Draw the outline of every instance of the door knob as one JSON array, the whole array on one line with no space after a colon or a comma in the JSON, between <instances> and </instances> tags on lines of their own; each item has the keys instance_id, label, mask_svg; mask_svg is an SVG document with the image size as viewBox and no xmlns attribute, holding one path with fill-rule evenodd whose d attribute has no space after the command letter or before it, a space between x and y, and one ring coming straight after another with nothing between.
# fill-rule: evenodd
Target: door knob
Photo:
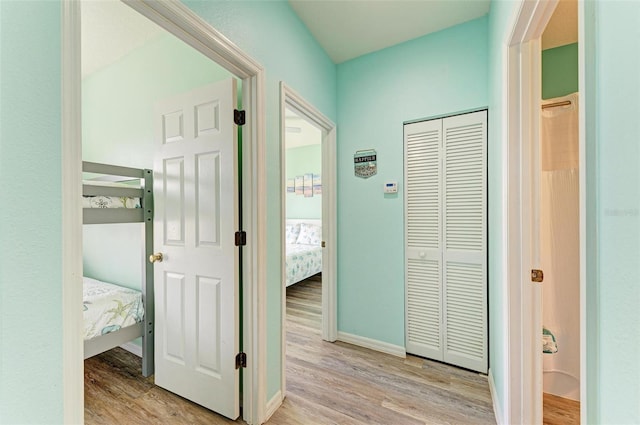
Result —
<instances>
[{"instance_id":1,"label":"door knob","mask_svg":"<svg viewBox=\"0 0 640 425\"><path fill-rule=\"evenodd\" d=\"M543 282L544 276L543 271L538 269L532 269L531 272L531 281L534 282L540 283Z\"/></svg>"},{"instance_id":2,"label":"door knob","mask_svg":"<svg viewBox=\"0 0 640 425\"><path fill-rule=\"evenodd\" d=\"M163 260L163 254L161 253L156 253L151 255L150 254L149 261L152 263L158 262L162 262Z\"/></svg>"},{"instance_id":3,"label":"door knob","mask_svg":"<svg viewBox=\"0 0 640 425\"><path fill-rule=\"evenodd\" d=\"M419 254L420 258L424 258L426 257L426 253L424 252L420 252Z\"/></svg>"}]
</instances>

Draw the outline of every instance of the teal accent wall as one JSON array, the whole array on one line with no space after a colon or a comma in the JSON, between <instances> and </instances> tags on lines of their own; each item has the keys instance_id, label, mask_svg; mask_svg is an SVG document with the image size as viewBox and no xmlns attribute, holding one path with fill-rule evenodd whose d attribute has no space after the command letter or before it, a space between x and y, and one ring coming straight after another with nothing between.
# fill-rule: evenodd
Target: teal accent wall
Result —
<instances>
[{"instance_id":1,"label":"teal accent wall","mask_svg":"<svg viewBox=\"0 0 640 425\"><path fill-rule=\"evenodd\" d=\"M322 169L321 144L315 145L286 149L286 179L293 178L309 173L321 174ZM286 193L286 218L299 218L320 219L322 216L322 194L315 194L311 197L306 197L292 193Z\"/></svg>"},{"instance_id":2,"label":"teal accent wall","mask_svg":"<svg viewBox=\"0 0 640 425\"><path fill-rule=\"evenodd\" d=\"M339 64L338 69L338 276L338 327L340 331L404 347L405 343L404 223L403 174L404 165L403 122L484 107L488 105L488 80L487 16L460 25ZM364 179L354 177L353 154L360 149L376 149L378 174L370 178ZM386 181L398 181L399 196L385 197L382 187Z\"/></svg>"},{"instance_id":3,"label":"teal accent wall","mask_svg":"<svg viewBox=\"0 0 640 425\"><path fill-rule=\"evenodd\" d=\"M580 4L585 9L586 55L586 87L585 91L587 131L587 219L590 226L587 242L587 288L588 316L587 342L590 358L588 362L588 423L617 424L640 424L640 283L640 160L640 77L640 2L628 1L597 1Z\"/></svg>"},{"instance_id":4,"label":"teal accent wall","mask_svg":"<svg viewBox=\"0 0 640 425\"><path fill-rule=\"evenodd\" d=\"M507 78L507 51L508 41L521 1L495 0L490 3L489 24L489 65L488 82L489 86L488 143L488 221L489 231L488 235L489 253L488 257L489 279L489 358L490 372L495 384L495 401L502 420L509 422L504 413L509 396L507 392L508 370L508 358L509 330L507 318L508 305L507 278L505 274L505 247L503 241L505 237L504 227L508 218L505 214L507 200L502 196L505 192L502 182L506 171L504 167L506 159L507 128L504 119L506 112L506 94L502 89L503 83Z\"/></svg>"},{"instance_id":5,"label":"teal accent wall","mask_svg":"<svg viewBox=\"0 0 640 425\"><path fill-rule=\"evenodd\" d=\"M83 160L140 168L153 168L155 146L154 107L158 101L232 76L228 71L172 35L164 34L131 52L115 63L86 77L82 84ZM144 225L139 223L124 224L92 225L83 226L83 268L86 276L138 289L144 277ZM118 28L117 23L113 23L114 31Z\"/></svg>"},{"instance_id":6,"label":"teal accent wall","mask_svg":"<svg viewBox=\"0 0 640 425\"><path fill-rule=\"evenodd\" d=\"M542 99L547 99L564 96L573 93L578 92L578 44L574 43L567 45L553 48L542 51Z\"/></svg>"},{"instance_id":7,"label":"teal accent wall","mask_svg":"<svg viewBox=\"0 0 640 425\"><path fill-rule=\"evenodd\" d=\"M0 422L4 424L63 423L62 392L62 290L61 243L62 239L61 192L61 3L56 1L0 1L0 290Z\"/></svg>"},{"instance_id":8,"label":"teal accent wall","mask_svg":"<svg viewBox=\"0 0 640 425\"><path fill-rule=\"evenodd\" d=\"M267 400L271 399L280 389L281 373L280 363L281 345L281 307L283 284L281 273L281 209L282 177L280 171L280 95L279 82L283 81L335 123L336 117L336 67L292 10L287 1L216 1L186 0L185 4L266 68L266 98L267 120L266 124L267 198L267 263Z\"/></svg>"}]
</instances>

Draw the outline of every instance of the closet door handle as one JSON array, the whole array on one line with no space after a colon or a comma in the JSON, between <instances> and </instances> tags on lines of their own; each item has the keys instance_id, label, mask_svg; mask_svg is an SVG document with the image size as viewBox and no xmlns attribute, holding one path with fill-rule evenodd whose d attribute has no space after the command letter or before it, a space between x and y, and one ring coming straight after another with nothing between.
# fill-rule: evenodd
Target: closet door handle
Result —
<instances>
[{"instance_id":1,"label":"closet door handle","mask_svg":"<svg viewBox=\"0 0 640 425\"><path fill-rule=\"evenodd\" d=\"M151 255L150 254L149 261L152 263L158 262L162 262L163 260L163 254L161 253L156 253Z\"/></svg>"},{"instance_id":2,"label":"closet door handle","mask_svg":"<svg viewBox=\"0 0 640 425\"><path fill-rule=\"evenodd\" d=\"M420 252L419 255L420 258L424 259L426 257L426 253L424 252Z\"/></svg>"}]
</instances>

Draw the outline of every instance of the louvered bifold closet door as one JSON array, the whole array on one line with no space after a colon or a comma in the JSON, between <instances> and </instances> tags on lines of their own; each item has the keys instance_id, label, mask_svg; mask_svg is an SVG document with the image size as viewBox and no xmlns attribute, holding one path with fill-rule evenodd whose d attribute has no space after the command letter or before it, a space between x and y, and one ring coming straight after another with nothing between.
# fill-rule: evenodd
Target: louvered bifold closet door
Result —
<instances>
[{"instance_id":1,"label":"louvered bifold closet door","mask_svg":"<svg viewBox=\"0 0 640 425\"><path fill-rule=\"evenodd\" d=\"M487 112L480 112L456 116L443 119L443 289L444 361L486 374L488 365L487 350L487 279L486 168Z\"/></svg>"},{"instance_id":2,"label":"louvered bifold closet door","mask_svg":"<svg viewBox=\"0 0 640 425\"><path fill-rule=\"evenodd\" d=\"M441 120L435 120L405 125L405 183L406 293L406 350L411 353L443 361L443 335L441 323L442 309L442 294L441 287L442 265L441 220L441 161L442 129Z\"/></svg>"}]
</instances>

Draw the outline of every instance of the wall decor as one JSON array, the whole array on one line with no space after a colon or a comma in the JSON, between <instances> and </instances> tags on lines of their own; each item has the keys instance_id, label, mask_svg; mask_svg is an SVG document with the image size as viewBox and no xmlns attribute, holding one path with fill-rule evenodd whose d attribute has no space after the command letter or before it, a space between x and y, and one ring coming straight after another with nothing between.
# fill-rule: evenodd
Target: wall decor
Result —
<instances>
[{"instance_id":1,"label":"wall decor","mask_svg":"<svg viewBox=\"0 0 640 425\"><path fill-rule=\"evenodd\" d=\"M298 195L302 195L303 193L303 182L304 184L303 176L296 176L294 186L295 184L295 194Z\"/></svg>"},{"instance_id":2,"label":"wall decor","mask_svg":"<svg viewBox=\"0 0 640 425\"><path fill-rule=\"evenodd\" d=\"M314 195L321 194L322 192L322 183L320 174L313 174L313 193Z\"/></svg>"},{"instance_id":3,"label":"wall decor","mask_svg":"<svg viewBox=\"0 0 640 425\"><path fill-rule=\"evenodd\" d=\"M362 150L357 151L354 155L354 172L356 177L364 178L368 178L377 174L377 156L376 151L372 149Z\"/></svg>"},{"instance_id":4,"label":"wall decor","mask_svg":"<svg viewBox=\"0 0 640 425\"><path fill-rule=\"evenodd\" d=\"M287 179L286 188L286 192L289 193L294 193L295 191L295 179L293 178L289 178Z\"/></svg>"},{"instance_id":5,"label":"wall decor","mask_svg":"<svg viewBox=\"0 0 640 425\"><path fill-rule=\"evenodd\" d=\"M305 197L312 197L313 195L313 174L309 173L305 174L304 175L304 188L303 192Z\"/></svg>"}]
</instances>

